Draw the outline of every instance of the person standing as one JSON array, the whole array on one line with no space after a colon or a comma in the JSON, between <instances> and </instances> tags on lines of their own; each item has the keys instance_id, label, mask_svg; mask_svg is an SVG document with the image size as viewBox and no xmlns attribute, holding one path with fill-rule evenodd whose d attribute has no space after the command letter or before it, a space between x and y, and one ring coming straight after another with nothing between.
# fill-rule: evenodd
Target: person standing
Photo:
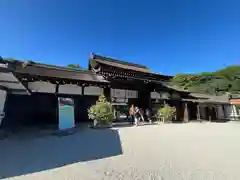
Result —
<instances>
[{"instance_id":1,"label":"person standing","mask_svg":"<svg viewBox=\"0 0 240 180\"><path fill-rule=\"evenodd\" d=\"M135 125L138 126L139 125L140 117L141 119L140 111L138 107L135 107L134 120L135 118Z\"/></svg>"},{"instance_id":2,"label":"person standing","mask_svg":"<svg viewBox=\"0 0 240 180\"><path fill-rule=\"evenodd\" d=\"M135 115L134 105L132 104L129 110L130 120L131 124L134 124L134 113Z\"/></svg>"},{"instance_id":3,"label":"person standing","mask_svg":"<svg viewBox=\"0 0 240 180\"><path fill-rule=\"evenodd\" d=\"M141 107L139 111L140 115L140 118L144 124L145 121L144 118L144 111Z\"/></svg>"}]
</instances>

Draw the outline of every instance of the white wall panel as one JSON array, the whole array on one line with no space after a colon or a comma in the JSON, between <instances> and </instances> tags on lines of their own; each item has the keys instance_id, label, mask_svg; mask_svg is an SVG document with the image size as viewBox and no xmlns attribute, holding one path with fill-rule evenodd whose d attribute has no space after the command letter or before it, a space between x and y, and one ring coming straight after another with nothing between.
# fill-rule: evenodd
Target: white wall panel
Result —
<instances>
[{"instance_id":1,"label":"white wall panel","mask_svg":"<svg viewBox=\"0 0 240 180\"><path fill-rule=\"evenodd\" d=\"M88 86L84 88L84 95L91 95L98 96L102 94L103 93L103 89L98 87L92 86Z\"/></svg>"},{"instance_id":2,"label":"white wall panel","mask_svg":"<svg viewBox=\"0 0 240 180\"><path fill-rule=\"evenodd\" d=\"M60 85L58 91L58 93L65 94L72 94L81 95L82 93L82 87L76 85L70 84L63 84L65 85Z\"/></svg>"},{"instance_id":3,"label":"white wall panel","mask_svg":"<svg viewBox=\"0 0 240 180\"><path fill-rule=\"evenodd\" d=\"M160 93L153 91L155 92L151 92L151 99L160 99L161 97Z\"/></svg>"},{"instance_id":4,"label":"white wall panel","mask_svg":"<svg viewBox=\"0 0 240 180\"><path fill-rule=\"evenodd\" d=\"M40 81L36 81L34 82L30 82L28 83L28 87L32 92L36 92L51 93L55 93L56 85L48 82Z\"/></svg>"},{"instance_id":5,"label":"white wall panel","mask_svg":"<svg viewBox=\"0 0 240 180\"><path fill-rule=\"evenodd\" d=\"M222 105L217 105L217 116L219 119L223 119L224 118L224 114L223 107Z\"/></svg>"},{"instance_id":6,"label":"white wall panel","mask_svg":"<svg viewBox=\"0 0 240 180\"><path fill-rule=\"evenodd\" d=\"M126 90L122 89L111 89L111 97L124 98L126 97Z\"/></svg>"}]
</instances>

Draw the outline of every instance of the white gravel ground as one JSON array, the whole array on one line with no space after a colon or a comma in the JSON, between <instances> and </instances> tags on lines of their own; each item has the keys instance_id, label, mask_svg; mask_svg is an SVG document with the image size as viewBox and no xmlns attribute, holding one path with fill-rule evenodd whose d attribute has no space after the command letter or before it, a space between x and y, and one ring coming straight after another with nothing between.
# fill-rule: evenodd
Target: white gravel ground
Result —
<instances>
[{"instance_id":1,"label":"white gravel ground","mask_svg":"<svg viewBox=\"0 0 240 180\"><path fill-rule=\"evenodd\" d=\"M83 180L170 180L240 180L240 124L236 123L216 124L218 123L189 123L187 124L172 124L132 127L115 128L111 130L106 129L98 130L93 130L87 129L70 136L62 137L53 136L40 138L14 138L0 141L0 177L17 180Z\"/></svg>"}]
</instances>

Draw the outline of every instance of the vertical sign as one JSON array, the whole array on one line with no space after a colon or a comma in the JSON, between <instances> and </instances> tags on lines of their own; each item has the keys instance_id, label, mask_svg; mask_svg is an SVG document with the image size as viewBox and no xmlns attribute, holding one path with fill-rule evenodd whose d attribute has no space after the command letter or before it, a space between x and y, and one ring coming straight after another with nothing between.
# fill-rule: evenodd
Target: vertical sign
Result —
<instances>
[{"instance_id":1,"label":"vertical sign","mask_svg":"<svg viewBox=\"0 0 240 180\"><path fill-rule=\"evenodd\" d=\"M70 98L64 98L60 97L62 98L58 98L59 110L59 126L58 124L59 130L64 130L68 129L73 128L75 127L74 110L74 100Z\"/></svg>"}]
</instances>

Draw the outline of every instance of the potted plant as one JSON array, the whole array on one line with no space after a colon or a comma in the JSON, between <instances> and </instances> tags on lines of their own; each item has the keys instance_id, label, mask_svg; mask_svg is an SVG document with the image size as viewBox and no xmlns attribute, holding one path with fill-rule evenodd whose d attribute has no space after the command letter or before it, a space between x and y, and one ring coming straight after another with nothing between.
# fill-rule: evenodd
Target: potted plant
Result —
<instances>
[{"instance_id":1,"label":"potted plant","mask_svg":"<svg viewBox=\"0 0 240 180\"><path fill-rule=\"evenodd\" d=\"M88 113L89 119L92 119L93 121L93 127L110 127L114 118L113 108L111 104L112 103L107 102L106 97L102 94L101 96L100 94L98 101L88 109Z\"/></svg>"},{"instance_id":2,"label":"potted plant","mask_svg":"<svg viewBox=\"0 0 240 180\"><path fill-rule=\"evenodd\" d=\"M162 106L164 107L159 108L155 116L157 120L164 123L167 122L171 122L175 116L176 114L176 108L174 107L170 107L170 106L166 104L167 105Z\"/></svg>"}]
</instances>

